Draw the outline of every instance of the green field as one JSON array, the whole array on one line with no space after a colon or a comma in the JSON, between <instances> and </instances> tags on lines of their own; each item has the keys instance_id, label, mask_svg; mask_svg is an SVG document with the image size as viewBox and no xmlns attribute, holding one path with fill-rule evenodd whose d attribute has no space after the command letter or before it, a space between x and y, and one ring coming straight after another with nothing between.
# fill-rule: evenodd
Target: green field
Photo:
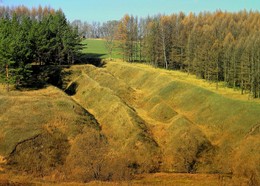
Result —
<instances>
[{"instance_id":1,"label":"green field","mask_svg":"<svg viewBox=\"0 0 260 186\"><path fill-rule=\"evenodd\" d=\"M110 57L108 53L108 51L106 47L106 41L102 39L86 39L82 41L83 46L84 44L83 53L87 55L88 58L98 58L105 59ZM115 45L114 49L112 53L112 59L119 59L123 57L120 55L120 51L117 47L118 42L116 42Z\"/></svg>"}]
</instances>

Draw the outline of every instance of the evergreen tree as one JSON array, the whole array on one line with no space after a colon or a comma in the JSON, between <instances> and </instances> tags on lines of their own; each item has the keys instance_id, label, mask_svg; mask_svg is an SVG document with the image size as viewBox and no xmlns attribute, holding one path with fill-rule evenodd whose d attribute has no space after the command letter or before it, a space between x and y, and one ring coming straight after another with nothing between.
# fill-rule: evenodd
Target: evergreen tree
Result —
<instances>
[{"instance_id":1,"label":"evergreen tree","mask_svg":"<svg viewBox=\"0 0 260 186\"><path fill-rule=\"evenodd\" d=\"M0 75L1 81L4 81L7 85L7 90L9 90L9 84L13 83L17 86L24 84L29 80L31 73L31 65L34 63L42 65L58 65L74 63L81 49L80 41L77 30L71 27L67 21L65 16L61 10L55 11L53 9L45 7L43 10L40 5L37 11L36 9L30 10L23 6L18 6L20 7L10 9L8 8L3 10L2 16L0 22Z\"/></svg>"},{"instance_id":2,"label":"evergreen tree","mask_svg":"<svg viewBox=\"0 0 260 186\"><path fill-rule=\"evenodd\" d=\"M14 63L12 54L13 56L14 50L13 52L14 46L13 41L10 33L11 25L11 23L9 19L5 19L3 17L0 21L0 68L1 78L4 83L6 83L6 87L8 92L9 90L9 84L14 82L15 81L15 77L13 74L14 68L13 68L15 61Z\"/></svg>"}]
</instances>

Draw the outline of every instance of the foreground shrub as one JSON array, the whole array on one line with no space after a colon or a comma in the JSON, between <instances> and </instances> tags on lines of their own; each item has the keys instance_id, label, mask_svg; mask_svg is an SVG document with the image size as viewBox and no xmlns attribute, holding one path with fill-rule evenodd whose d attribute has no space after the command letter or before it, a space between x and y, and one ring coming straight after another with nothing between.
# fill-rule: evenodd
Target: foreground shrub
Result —
<instances>
[{"instance_id":1,"label":"foreground shrub","mask_svg":"<svg viewBox=\"0 0 260 186\"><path fill-rule=\"evenodd\" d=\"M100 132L94 129L88 129L83 131L83 133L77 136L73 143L69 154L66 160L65 171L66 177L70 180L74 180L83 182L87 182L93 180L101 180L105 181L112 180L125 180L130 178L131 174L130 170L127 166L127 161L124 161L124 158L120 157L120 154L117 153L109 148L107 140Z\"/></svg>"},{"instance_id":2,"label":"foreground shrub","mask_svg":"<svg viewBox=\"0 0 260 186\"><path fill-rule=\"evenodd\" d=\"M11 154L8 159L8 166L13 170L29 173L38 176L42 176L49 175L53 171L58 168L62 166L65 160L69 150L69 144L67 140L65 135L60 132L56 130L51 132L44 131L44 132L32 138L19 143L15 148Z\"/></svg>"},{"instance_id":3,"label":"foreground shrub","mask_svg":"<svg viewBox=\"0 0 260 186\"><path fill-rule=\"evenodd\" d=\"M260 140L260 136L259 135L257 136L250 136L245 139L239 146L237 150L237 152L234 158L233 171L235 185L239 181L241 181L237 178L241 178L247 181L247 185L253 186L260 185L260 147L259 143L256 143Z\"/></svg>"}]
</instances>

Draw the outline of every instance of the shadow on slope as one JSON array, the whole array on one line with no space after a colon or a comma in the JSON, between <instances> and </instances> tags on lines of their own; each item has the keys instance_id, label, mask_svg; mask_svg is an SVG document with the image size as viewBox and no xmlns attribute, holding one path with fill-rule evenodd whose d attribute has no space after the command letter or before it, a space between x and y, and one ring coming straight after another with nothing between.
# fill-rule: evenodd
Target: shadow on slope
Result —
<instances>
[{"instance_id":1,"label":"shadow on slope","mask_svg":"<svg viewBox=\"0 0 260 186\"><path fill-rule=\"evenodd\" d=\"M77 181L105 180L118 179L129 179L132 173L127 163L129 161L123 161L123 157L116 154L116 150L111 150L109 143L105 135L102 134L101 127L95 117L57 88L51 86L44 89L31 91L25 91L21 92L17 91L10 92L8 95L2 94L0 98L0 156L1 160L0 165L1 173L13 172L16 174L30 174L36 176L52 178L52 181L66 180ZM122 162L119 166L117 160ZM106 168L111 166L111 169Z\"/></svg>"},{"instance_id":2,"label":"shadow on slope","mask_svg":"<svg viewBox=\"0 0 260 186\"><path fill-rule=\"evenodd\" d=\"M74 97L79 103L92 112L95 116L101 125L102 131L108 140L111 149L115 149L128 163L128 167L136 173L149 172L153 172L157 171L159 167L160 157L158 146L152 137L148 129L144 120L138 116L134 109L129 104L130 100L130 96L132 89L124 83L119 81L118 79L110 74L104 69L97 68L93 66L88 65L84 67L75 66L67 70L72 70L78 74L80 70L81 74L75 77L71 76L72 82L67 85L66 91L73 89L75 93ZM76 91L74 89L77 84Z\"/></svg>"},{"instance_id":3,"label":"shadow on slope","mask_svg":"<svg viewBox=\"0 0 260 186\"><path fill-rule=\"evenodd\" d=\"M104 62L103 58L101 58L107 54L88 53L83 53L79 55L78 59L76 64L91 64L97 67L103 67L105 63Z\"/></svg>"},{"instance_id":4,"label":"shadow on slope","mask_svg":"<svg viewBox=\"0 0 260 186\"><path fill-rule=\"evenodd\" d=\"M195 172L200 165L204 163L203 158L207 160L207 152L214 149L212 144L198 127L180 115L160 97L154 99L149 96L137 100L136 91L128 84L112 74L104 68L100 69L89 65L85 66L75 66L70 69L78 75L70 77L72 81L67 85L66 92L73 92L74 97L82 105L93 113L100 123L103 131L113 148L117 148L119 152L131 154L132 161L139 172L159 171L159 166L162 171L185 172ZM170 123L165 129L167 135L160 137L159 141L165 141L157 144L158 140L154 142L154 135L150 129L150 125L155 125L156 121L164 122L166 126L168 121ZM136 105L141 104L143 108L149 111L148 116L155 120L155 123L148 124L145 119L140 116L136 110ZM154 167L153 169L147 167L147 165Z\"/></svg>"}]
</instances>

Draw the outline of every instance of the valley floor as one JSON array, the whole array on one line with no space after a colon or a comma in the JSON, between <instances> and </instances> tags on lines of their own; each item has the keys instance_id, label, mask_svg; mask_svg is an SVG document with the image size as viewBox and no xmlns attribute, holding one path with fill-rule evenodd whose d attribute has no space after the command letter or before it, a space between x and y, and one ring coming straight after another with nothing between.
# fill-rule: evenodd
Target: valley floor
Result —
<instances>
[{"instance_id":1,"label":"valley floor","mask_svg":"<svg viewBox=\"0 0 260 186\"><path fill-rule=\"evenodd\" d=\"M55 186L112 186L116 185L121 186L141 186L145 185L150 186L204 186L209 186L233 185L233 184L229 175L213 174L190 174L184 173L186 174L178 173L179 174L173 173L158 173L154 174L146 174L138 175L134 180L128 181L107 182L97 181L92 181L88 183L72 182L60 182L58 183L54 181L48 181L48 179L36 179L31 177L23 176L13 176L2 174L0 174L0 185L12 185L17 186L15 185L24 186L30 185Z\"/></svg>"}]
</instances>

